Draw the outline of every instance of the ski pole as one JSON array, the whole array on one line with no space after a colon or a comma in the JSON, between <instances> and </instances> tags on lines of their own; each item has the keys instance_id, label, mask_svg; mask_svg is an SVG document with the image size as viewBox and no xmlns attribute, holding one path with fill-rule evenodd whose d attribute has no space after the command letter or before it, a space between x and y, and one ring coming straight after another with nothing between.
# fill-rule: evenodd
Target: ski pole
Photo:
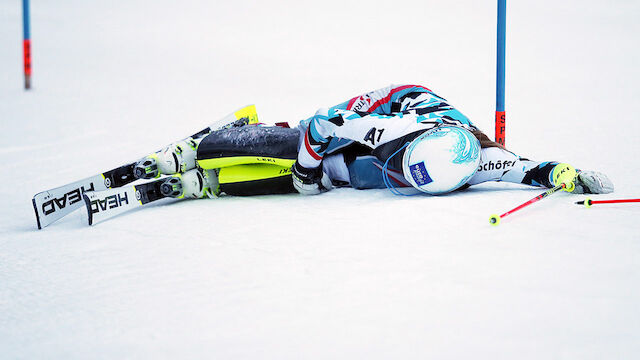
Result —
<instances>
[{"instance_id":1,"label":"ski pole","mask_svg":"<svg viewBox=\"0 0 640 360\"><path fill-rule=\"evenodd\" d=\"M567 184L563 183L559 185L554 187L528 201L501 215L497 215L495 214L490 217L489 221L491 225L495 226L499 225L502 218L515 212L523 208L543 199L560 190L567 188ZM574 187L573 183L568 187L570 188Z\"/></svg>"},{"instance_id":2,"label":"ski pole","mask_svg":"<svg viewBox=\"0 0 640 360\"><path fill-rule=\"evenodd\" d=\"M621 203L625 203L640 202L640 199L629 199L607 200L592 200L589 198L585 198L585 200L576 202L574 204L583 205L587 208L589 208L594 204L600 204Z\"/></svg>"}]
</instances>

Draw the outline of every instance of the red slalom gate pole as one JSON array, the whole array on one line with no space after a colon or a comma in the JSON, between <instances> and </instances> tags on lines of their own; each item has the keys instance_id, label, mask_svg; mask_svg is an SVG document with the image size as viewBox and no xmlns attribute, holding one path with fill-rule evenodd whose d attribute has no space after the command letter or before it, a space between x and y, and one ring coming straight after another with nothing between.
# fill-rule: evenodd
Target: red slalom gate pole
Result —
<instances>
[{"instance_id":1,"label":"red slalom gate pole","mask_svg":"<svg viewBox=\"0 0 640 360\"><path fill-rule=\"evenodd\" d=\"M585 207L589 208L594 204L602 204L623 203L629 203L640 202L640 199L628 199L606 200L592 200L589 198L587 198L583 201L579 201L574 204L583 205L585 205Z\"/></svg>"},{"instance_id":2,"label":"red slalom gate pole","mask_svg":"<svg viewBox=\"0 0 640 360\"><path fill-rule=\"evenodd\" d=\"M31 50L30 27L30 19L29 0L22 0L23 8L23 49L24 71L25 81L24 85L27 90L31 88Z\"/></svg>"},{"instance_id":3,"label":"red slalom gate pole","mask_svg":"<svg viewBox=\"0 0 640 360\"><path fill-rule=\"evenodd\" d=\"M495 141L504 146L505 145L506 125L505 98L505 75L506 21L506 0L498 0L497 5L498 10L497 15L497 43L496 90L496 101L495 124Z\"/></svg>"},{"instance_id":4,"label":"red slalom gate pole","mask_svg":"<svg viewBox=\"0 0 640 360\"><path fill-rule=\"evenodd\" d=\"M524 203L509 211L508 211L501 215L492 215L489 220L490 224L494 226L498 226L502 218L511 214L521 209L530 205L547 197L554 193L567 187L566 183L562 183L562 184L550 189L543 193Z\"/></svg>"}]
</instances>

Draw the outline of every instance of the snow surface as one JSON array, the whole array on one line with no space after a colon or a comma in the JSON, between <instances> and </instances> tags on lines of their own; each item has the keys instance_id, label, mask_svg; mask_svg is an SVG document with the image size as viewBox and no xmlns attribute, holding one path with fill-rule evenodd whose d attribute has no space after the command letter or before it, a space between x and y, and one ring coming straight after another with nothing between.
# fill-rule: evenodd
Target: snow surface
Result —
<instances>
[{"instance_id":1,"label":"snow surface","mask_svg":"<svg viewBox=\"0 0 640 360\"><path fill-rule=\"evenodd\" d=\"M23 91L20 1L0 1L0 153L3 159L0 185L0 359L120 359L124 358L305 359L627 359L640 357L640 207L636 205L599 206L588 210L572 203L585 197L560 193L506 218L499 227L490 227L487 219L535 196L541 191L508 184L485 184L453 196L400 198L387 191L336 190L313 198L293 195L174 202L170 200L88 228L80 210L38 232L30 200L35 193L115 167L185 135L247 103L256 103L263 122L297 121L354 95L394 83L419 83L436 90L491 135L495 100L495 2L461 1L206 1L132 0L109 2L71 0L32 2L33 91ZM540 160L558 160L607 173L617 186L615 194L593 198L638 197L640 112L639 1L542 1L509 3L507 43L507 145L518 154Z\"/></svg>"}]
</instances>

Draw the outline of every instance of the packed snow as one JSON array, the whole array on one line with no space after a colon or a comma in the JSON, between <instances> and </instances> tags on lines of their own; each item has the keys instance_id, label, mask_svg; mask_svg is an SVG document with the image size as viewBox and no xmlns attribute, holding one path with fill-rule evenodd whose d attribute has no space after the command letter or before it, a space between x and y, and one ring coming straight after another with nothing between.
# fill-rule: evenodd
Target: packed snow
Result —
<instances>
[{"instance_id":1,"label":"packed snow","mask_svg":"<svg viewBox=\"0 0 640 360\"><path fill-rule=\"evenodd\" d=\"M462 1L202 1L32 1L33 90L23 91L21 2L0 1L0 154L4 160L0 180L0 353L2 359L192 359L631 359L640 357L640 205L601 205L588 209L574 204L585 196L557 193L504 219L499 227L489 226L489 215L506 211L541 193L541 189L498 183L480 185L450 196L397 197L386 190L339 189L317 196L284 195L185 201L167 200L90 227L80 210L39 231L30 199L36 193L119 166L193 132L244 104L256 103L262 122L296 122L313 114L317 108L334 105L356 95L394 83L422 84L436 91L492 136L495 105L496 2ZM639 198L640 109L639 3L635 1L563 1L509 2L507 12L507 146L519 155L538 160L556 160L608 174L617 190L592 199Z\"/></svg>"}]
</instances>

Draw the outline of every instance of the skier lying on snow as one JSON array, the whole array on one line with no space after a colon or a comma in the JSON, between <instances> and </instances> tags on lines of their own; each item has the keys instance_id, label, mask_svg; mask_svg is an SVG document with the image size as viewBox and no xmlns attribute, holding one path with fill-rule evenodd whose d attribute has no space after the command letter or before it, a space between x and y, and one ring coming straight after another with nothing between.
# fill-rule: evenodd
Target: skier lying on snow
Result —
<instances>
[{"instance_id":1,"label":"skier lying on snow","mask_svg":"<svg viewBox=\"0 0 640 360\"><path fill-rule=\"evenodd\" d=\"M407 85L399 86L392 85L351 99L334 107L322 109L294 129L280 127L244 126L212 132L200 141L195 151L183 151L187 147L174 144L160 153L156 160L161 174L184 172L167 195L175 197L213 197L223 193L234 195L280 194L298 191L305 195L319 194L335 187L350 186L357 189L390 188L412 186L420 191L432 194L441 194L488 181L504 181L535 186L553 187L562 183L568 184L566 190L576 193L608 193L613 191L613 184L604 174L591 171L578 172L568 164L553 162L538 162L521 158L490 139L471 123L469 119L432 91L422 86Z\"/></svg>"}]
</instances>

